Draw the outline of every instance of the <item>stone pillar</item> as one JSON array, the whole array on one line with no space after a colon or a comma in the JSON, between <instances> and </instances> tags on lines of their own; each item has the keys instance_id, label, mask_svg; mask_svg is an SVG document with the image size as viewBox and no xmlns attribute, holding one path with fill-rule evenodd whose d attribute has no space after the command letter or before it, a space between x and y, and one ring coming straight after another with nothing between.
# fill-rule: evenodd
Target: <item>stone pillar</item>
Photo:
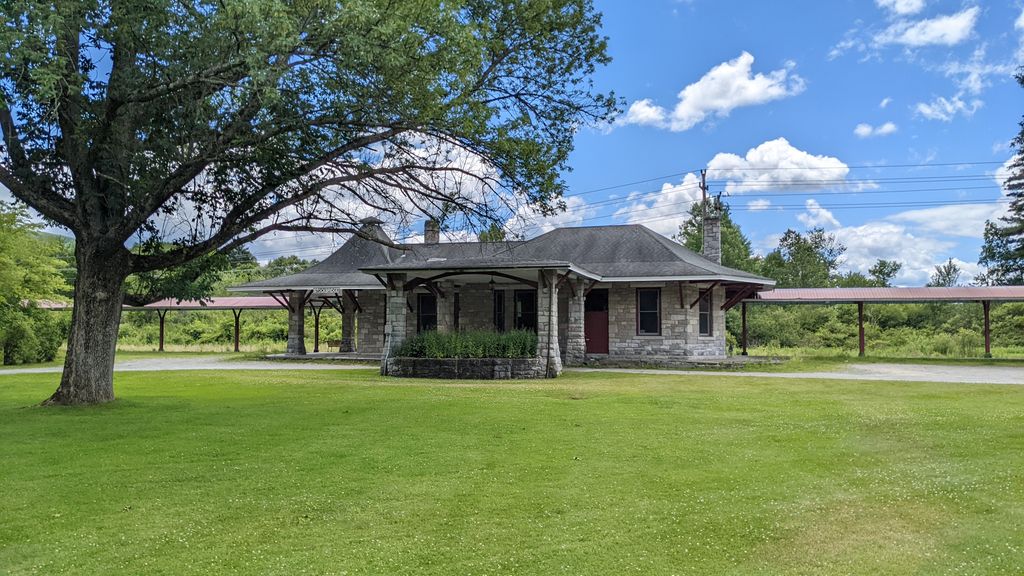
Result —
<instances>
[{"instance_id":1,"label":"stone pillar","mask_svg":"<svg viewBox=\"0 0 1024 576\"><path fill-rule=\"evenodd\" d=\"M304 339L305 299L306 295L306 291L290 291L288 295L289 318L288 327L288 335L286 353L290 354L305 355L306 351Z\"/></svg>"},{"instance_id":2,"label":"stone pillar","mask_svg":"<svg viewBox=\"0 0 1024 576\"><path fill-rule=\"evenodd\" d=\"M557 281L557 272L549 270L541 270L538 275L537 321L538 341L537 353L546 363L546 377L552 378L558 376L562 369L557 330L558 314Z\"/></svg>"},{"instance_id":3,"label":"stone pillar","mask_svg":"<svg viewBox=\"0 0 1024 576\"><path fill-rule=\"evenodd\" d=\"M387 359L393 355L406 339L407 328L406 324L408 310L404 285L406 281L406 274L388 274L387 281L388 287L386 291L386 320L384 332L384 353L382 357L381 373L386 375L388 370Z\"/></svg>"},{"instance_id":4,"label":"stone pillar","mask_svg":"<svg viewBox=\"0 0 1024 576\"><path fill-rule=\"evenodd\" d=\"M356 327L355 318L355 305L350 301L345 303L344 312L342 315L342 332L339 352L353 352L356 350L355 345L355 331Z\"/></svg>"},{"instance_id":5,"label":"stone pillar","mask_svg":"<svg viewBox=\"0 0 1024 576\"><path fill-rule=\"evenodd\" d=\"M448 281L439 283L440 292L445 296L438 295L436 300L437 306L437 327L439 332L455 332L454 313L454 294L455 290L453 282Z\"/></svg>"},{"instance_id":6,"label":"stone pillar","mask_svg":"<svg viewBox=\"0 0 1024 576\"><path fill-rule=\"evenodd\" d=\"M575 296L570 290L568 301L568 323L566 336L565 364L576 365L582 364L585 358L586 346L584 327L584 321L585 283L583 279L569 279L575 292Z\"/></svg>"}]
</instances>

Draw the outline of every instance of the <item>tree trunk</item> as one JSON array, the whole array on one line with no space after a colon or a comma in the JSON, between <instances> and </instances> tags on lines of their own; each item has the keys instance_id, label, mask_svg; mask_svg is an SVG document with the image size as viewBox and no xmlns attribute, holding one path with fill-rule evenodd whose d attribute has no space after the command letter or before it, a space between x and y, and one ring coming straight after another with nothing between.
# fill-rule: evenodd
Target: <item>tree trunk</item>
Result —
<instances>
[{"instance_id":1,"label":"tree trunk","mask_svg":"<svg viewBox=\"0 0 1024 576\"><path fill-rule=\"evenodd\" d=\"M124 292L124 283L129 265L127 252L121 245L104 249L98 242L79 239L76 243L77 276L74 293L74 307L63 374L58 389L44 404L51 405L76 405L105 403L114 400L113 379L113 367Z\"/></svg>"}]
</instances>

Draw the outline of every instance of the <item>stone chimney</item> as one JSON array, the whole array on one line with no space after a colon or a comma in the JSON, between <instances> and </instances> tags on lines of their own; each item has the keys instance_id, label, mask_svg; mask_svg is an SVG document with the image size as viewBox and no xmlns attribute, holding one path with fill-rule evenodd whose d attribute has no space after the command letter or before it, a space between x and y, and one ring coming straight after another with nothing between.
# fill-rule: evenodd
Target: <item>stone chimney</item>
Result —
<instances>
[{"instance_id":1,"label":"stone chimney","mask_svg":"<svg viewBox=\"0 0 1024 576\"><path fill-rule=\"evenodd\" d=\"M424 224L424 244L435 244L439 243L440 237L440 226L438 221L430 217Z\"/></svg>"},{"instance_id":2,"label":"stone chimney","mask_svg":"<svg viewBox=\"0 0 1024 576\"><path fill-rule=\"evenodd\" d=\"M705 214L703 220L703 234L702 251L704 256L708 259L720 264L721 262L721 220L719 203L713 200L705 203Z\"/></svg>"}]
</instances>

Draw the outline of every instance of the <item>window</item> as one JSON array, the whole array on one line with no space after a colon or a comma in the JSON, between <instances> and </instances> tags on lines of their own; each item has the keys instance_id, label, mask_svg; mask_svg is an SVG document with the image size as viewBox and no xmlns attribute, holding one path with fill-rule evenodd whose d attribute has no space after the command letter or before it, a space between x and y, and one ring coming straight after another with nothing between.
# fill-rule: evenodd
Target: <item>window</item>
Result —
<instances>
[{"instance_id":1,"label":"window","mask_svg":"<svg viewBox=\"0 0 1024 576\"><path fill-rule=\"evenodd\" d=\"M493 323L494 329L498 332L505 332L505 295L503 290L495 290L493 293Z\"/></svg>"},{"instance_id":2,"label":"window","mask_svg":"<svg viewBox=\"0 0 1024 576\"><path fill-rule=\"evenodd\" d=\"M514 293L514 323L515 329L528 330L536 331L537 327L537 293L533 290L516 290Z\"/></svg>"},{"instance_id":3,"label":"window","mask_svg":"<svg viewBox=\"0 0 1024 576\"><path fill-rule=\"evenodd\" d=\"M637 335L661 335L660 312L660 288L637 288Z\"/></svg>"},{"instance_id":4,"label":"window","mask_svg":"<svg viewBox=\"0 0 1024 576\"><path fill-rule=\"evenodd\" d=\"M699 305L699 336L713 336L713 294L712 290L703 290L700 292Z\"/></svg>"},{"instance_id":5,"label":"window","mask_svg":"<svg viewBox=\"0 0 1024 576\"><path fill-rule=\"evenodd\" d=\"M423 332L437 329L437 303L435 295L431 293L421 293L417 295L417 332Z\"/></svg>"}]
</instances>

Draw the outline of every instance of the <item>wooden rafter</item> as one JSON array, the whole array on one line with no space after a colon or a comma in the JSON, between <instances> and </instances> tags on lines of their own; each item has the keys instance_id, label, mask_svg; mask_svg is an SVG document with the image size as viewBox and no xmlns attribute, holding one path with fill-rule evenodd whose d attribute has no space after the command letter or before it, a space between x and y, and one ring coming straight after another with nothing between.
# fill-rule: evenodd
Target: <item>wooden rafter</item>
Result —
<instances>
[{"instance_id":1,"label":"wooden rafter","mask_svg":"<svg viewBox=\"0 0 1024 576\"><path fill-rule=\"evenodd\" d=\"M576 289L575 288L574 283L569 277L569 273L560 276L558 281L557 286L560 289L563 284L568 286L572 297L575 298L577 297Z\"/></svg>"},{"instance_id":2,"label":"wooden rafter","mask_svg":"<svg viewBox=\"0 0 1024 576\"><path fill-rule=\"evenodd\" d=\"M756 291L759 286L755 285L747 285L740 289L734 296L723 303L720 310L727 311L748 297L752 293Z\"/></svg>"},{"instance_id":3,"label":"wooden rafter","mask_svg":"<svg viewBox=\"0 0 1024 576\"><path fill-rule=\"evenodd\" d=\"M716 281L706 288L702 289L698 289L698 295L696 299L688 306L692 309L699 303L703 296L703 293L712 290L720 284Z\"/></svg>"}]
</instances>

